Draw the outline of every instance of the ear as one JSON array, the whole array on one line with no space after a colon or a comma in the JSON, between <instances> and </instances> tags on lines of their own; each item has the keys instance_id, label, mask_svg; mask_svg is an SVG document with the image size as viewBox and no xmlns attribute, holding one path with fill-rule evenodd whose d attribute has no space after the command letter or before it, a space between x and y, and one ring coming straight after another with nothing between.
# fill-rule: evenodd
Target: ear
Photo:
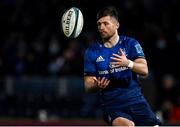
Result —
<instances>
[{"instance_id":1,"label":"ear","mask_svg":"<svg viewBox=\"0 0 180 127\"><path fill-rule=\"evenodd\" d=\"M121 26L120 25L118 21L116 25L117 29Z\"/></svg>"}]
</instances>

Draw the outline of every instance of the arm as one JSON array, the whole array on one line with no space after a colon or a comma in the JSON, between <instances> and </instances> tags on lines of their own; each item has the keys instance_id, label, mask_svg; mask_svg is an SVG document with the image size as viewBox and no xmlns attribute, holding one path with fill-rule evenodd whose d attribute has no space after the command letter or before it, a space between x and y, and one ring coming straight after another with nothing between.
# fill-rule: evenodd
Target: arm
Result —
<instances>
[{"instance_id":1,"label":"arm","mask_svg":"<svg viewBox=\"0 0 180 127\"><path fill-rule=\"evenodd\" d=\"M84 76L84 80L85 90L87 92L94 92L98 90L98 86L96 84L97 80L95 76Z\"/></svg>"},{"instance_id":2,"label":"arm","mask_svg":"<svg viewBox=\"0 0 180 127\"><path fill-rule=\"evenodd\" d=\"M111 62L111 64L122 66L130 68L133 72L137 72L136 73L141 75L143 76L147 76L148 74L148 69L147 62L145 58L138 58L133 61L132 61L128 59L127 58L125 54L122 50L121 48L120 51L122 55L121 56L117 54L113 54L114 57L111 57L111 59L112 59L116 62Z\"/></svg>"},{"instance_id":3,"label":"arm","mask_svg":"<svg viewBox=\"0 0 180 127\"><path fill-rule=\"evenodd\" d=\"M147 75L148 77L148 68L146 59L142 58L137 58L137 59L133 61L133 67L131 68L133 72L137 72L136 73L146 77ZM130 62L131 61L128 61L128 66Z\"/></svg>"}]
</instances>

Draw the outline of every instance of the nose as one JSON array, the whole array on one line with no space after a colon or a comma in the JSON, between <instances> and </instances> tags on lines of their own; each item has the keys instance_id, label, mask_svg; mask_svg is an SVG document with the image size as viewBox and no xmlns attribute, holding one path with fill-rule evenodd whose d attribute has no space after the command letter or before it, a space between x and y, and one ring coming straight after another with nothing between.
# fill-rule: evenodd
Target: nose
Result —
<instances>
[{"instance_id":1,"label":"nose","mask_svg":"<svg viewBox=\"0 0 180 127\"><path fill-rule=\"evenodd\" d=\"M101 23L98 27L98 28L101 32L104 28L104 25L102 24Z\"/></svg>"}]
</instances>

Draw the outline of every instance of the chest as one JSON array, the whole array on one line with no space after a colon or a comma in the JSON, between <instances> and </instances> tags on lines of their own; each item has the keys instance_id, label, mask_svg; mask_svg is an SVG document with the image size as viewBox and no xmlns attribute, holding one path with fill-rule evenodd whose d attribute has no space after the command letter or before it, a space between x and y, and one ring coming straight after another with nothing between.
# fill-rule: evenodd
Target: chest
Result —
<instances>
[{"instance_id":1,"label":"chest","mask_svg":"<svg viewBox=\"0 0 180 127\"><path fill-rule=\"evenodd\" d=\"M109 63L114 62L114 61L110 58L114 56L112 55L115 54L121 55L120 52L119 48L120 50L120 48L123 49L124 53L125 52L127 58L129 57L128 53L129 55L128 49L122 46L121 47L119 46L120 47L109 49L103 49L98 51L96 55L96 59L95 63L96 63L97 70L108 70L112 69L112 65Z\"/></svg>"}]
</instances>

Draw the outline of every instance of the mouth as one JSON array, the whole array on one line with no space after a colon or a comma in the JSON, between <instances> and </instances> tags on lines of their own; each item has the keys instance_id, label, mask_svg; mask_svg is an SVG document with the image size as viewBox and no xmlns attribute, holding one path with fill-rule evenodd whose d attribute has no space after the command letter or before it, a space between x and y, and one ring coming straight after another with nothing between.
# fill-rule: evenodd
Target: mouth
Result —
<instances>
[{"instance_id":1,"label":"mouth","mask_svg":"<svg viewBox=\"0 0 180 127\"><path fill-rule=\"evenodd\" d=\"M100 31L100 34L104 36L105 34L106 36L106 32L104 31Z\"/></svg>"},{"instance_id":2,"label":"mouth","mask_svg":"<svg viewBox=\"0 0 180 127\"><path fill-rule=\"evenodd\" d=\"M106 32L102 30L98 31L101 33L105 33Z\"/></svg>"}]
</instances>

